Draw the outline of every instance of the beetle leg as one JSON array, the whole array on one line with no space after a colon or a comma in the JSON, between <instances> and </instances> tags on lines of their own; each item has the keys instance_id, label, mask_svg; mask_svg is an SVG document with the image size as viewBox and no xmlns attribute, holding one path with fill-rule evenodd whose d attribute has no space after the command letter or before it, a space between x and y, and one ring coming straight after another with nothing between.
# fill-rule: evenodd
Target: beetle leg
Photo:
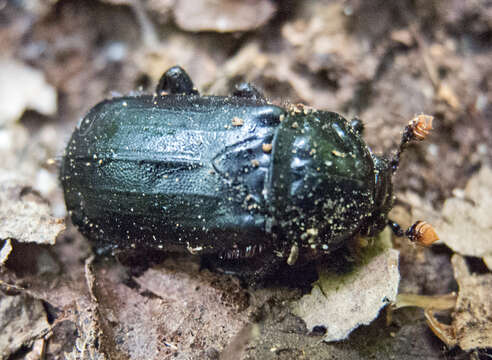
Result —
<instances>
[{"instance_id":1,"label":"beetle leg","mask_svg":"<svg viewBox=\"0 0 492 360\"><path fill-rule=\"evenodd\" d=\"M362 135L364 131L364 125L361 119L357 117L354 117L350 122L350 124L354 130L354 131L360 135Z\"/></svg>"},{"instance_id":2,"label":"beetle leg","mask_svg":"<svg viewBox=\"0 0 492 360\"><path fill-rule=\"evenodd\" d=\"M246 82L242 82L242 83L237 84L233 93L233 96L239 97L243 97L252 99L257 100L262 102L266 102L266 100L263 94L251 84Z\"/></svg>"},{"instance_id":3,"label":"beetle leg","mask_svg":"<svg viewBox=\"0 0 492 360\"><path fill-rule=\"evenodd\" d=\"M261 266L258 267L255 271L244 278L246 282L251 288L255 289L264 285L266 281L272 274L276 274L279 270L284 260L274 255L270 256L266 254Z\"/></svg>"},{"instance_id":4,"label":"beetle leg","mask_svg":"<svg viewBox=\"0 0 492 360\"><path fill-rule=\"evenodd\" d=\"M178 66L174 66L167 70L162 76L156 88L156 94L162 94L163 92L172 94L199 95L199 92L194 88L194 84L189 76L185 71L185 70Z\"/></svg>"}]
</instances>

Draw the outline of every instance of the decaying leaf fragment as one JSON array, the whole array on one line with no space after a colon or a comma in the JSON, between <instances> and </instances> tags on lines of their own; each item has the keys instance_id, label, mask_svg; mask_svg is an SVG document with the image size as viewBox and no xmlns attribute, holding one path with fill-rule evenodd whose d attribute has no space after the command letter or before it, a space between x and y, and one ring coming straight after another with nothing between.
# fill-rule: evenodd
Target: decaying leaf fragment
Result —
<instances>
[{"instance_id":1,"label":"decaying leaf fragment","mask_svg":"<svg viewBox=\"0 0 492 360\"><path fill-rule=\"evenodd\" d=\"M454 270L455 276L459 286L459 291L452 324L454 328L458 345L464 350L470 350L476 348L481 348L492 347L492 274L477 275L470 273L463 257L455 254L451 259Z\"/></svg>"},{"instance_id":2,"label":"decaying leaf fragment","mask_svg":"<svg viewBox=\"0 0 492 360\"><path fill-rule=\"evenodd\" d=\"M43 74L37 70L10 59L0 59L0 125L5 125L15 121L23 114L26 109L32 109L44 115L53 115L57 109L57 99L56 90L50 85L46 81Z\"/></svg>"},{"instance_id":3,"label":"decaying leaf fragment","mask_svg":"<svg viewBox=\"0 0 492 360\"><path fill-rule=\"evenodd\" d=\"M459 293L431 296L408 294L399 294L394 308L399 308L409 306L416 306L424 309L428 324L433 333L438 337L450 348L457 346L466 351L478 348L492 348L492 296L492 273L480 275L470 273L464 258L456 253L451 259L455 278L459 286ZM452 310L452 320L451 324L445 324L441 322L434 316L434 311Z\"/></svg>"},{"instance_id":4,"label":"decaying leaf fragment","mask_svg":"<svg viewBox=\"0 0 492 360\"><path fill-rule=\"evenodd\" d=\"M29 182L21 177L9 174L5 171L0 171L0 239L5 239L12 238L22 242L53 245L58 234L65 229L64 220L52 217L50 208L39 195L30 191Z\"/></svg>"},{"instance_id":5,"label":"decaying leaf fragment","mask_svg":"<svg viewBox=\"0 0 492 360\"><path fill-rule=\"evenodd\" d=\"M68 360L82 360L86 359L105 360L108 358L100 348L101 340L104 336L100 326L99 312L91 305L87 305L93 311L87 311L87 309L77 302L77 314L79 314L77 318L78 337L77 338L73 350L69 353L65 353L65 358Z\"/></svg>"},{"instance_id":6,"label":"decaying leaf fragment","mask_svg":"<svg viewBox=\"0 0 492 360\"><path fill-rule=\"evenodd\" d=\"M6 239L1 249L0 250L0 265L3 265L6 261L12 250L12 248L11 239Z\"/></svg>"},{"instance_id":7,"label":"decaying leaf fragment","mask_svg":"<svg viewBox=\"0 0 492 360\"><path fill-rule=\"evenodd\" d=\"M320 279L315 283L311 292L292 304L292 311L306 322L307 327L311 330L316 326L324 326L327 330L323 340L328 342L345 339L355 329L361 325L368 324L376 318L381 308L396 299L400 276L398 268L398 260L399 252L391 248L390 233L386 230L378 236L377 243L363 254L363 263L348 274L336 274L325 271L320 271Z\"/></svg>"},{"instance_id":8,"label":"decaying leaf fragment","mask_svg":"<svg viewBox=\"0 0 492 360\"><path fill-rule=\"evenodd\" d=\"M79 335L76 340L73 350L69 353L64 353L67 360L82 360L87 358L97 360L105 360L109 357L105 353L107 350L107 337L102 329L104 320L100 310L98 300L94 293L94 289L96 278L92 268L92 263L95 256L90 256L85 263L85 273L86 281L89 291L90 299L82 297L76 301L77 311L77 327L79 331Z\"/></svg>"},{"instance_id":9,"label":"decaying leaf fragment","mask_svg":"<svg viewBox=\"0 0 492 360\"><path fill-rule=\"evenodd\" d=\"M445 201L442 212L442 220L436 224L436 229L443 241L454 251L462 255L480 257L484 258L485 262L491 267L490 260L492 256L492 216L490 216L490 209L492 209L492 170L488 167L483 167L478 173L469 180L464 190L463 196L450 198Z\"/></svg>"},{"instance_id":10,"label":"decaying leaf fragment","mask_svg":"<svg viewBox=\"0 0 492 360\"><path fill-rule=\"evenodd\" d=\"M140 287L156 295L162 303L159 307L151 310L155 316L163 319L158 331L165 334L168 354L178 353L190 355L194 344L200 343L205 348L216 347L220 349L229 343L232 339L248 322L247 313L244 308L247 300L244 290L240 288L239 284L228 281L228 288L224 289L219 283L219 277L207 271L199 271L199 264L183 259L167 259L162 266L151 268L135 280ZM144 324L139 325L142 329Z\"/></svg>"},{"instance_id":11,"label":"decaying leaf fragment","mask_svg":"<svg viewBox=\"0 0 492 360\"><path fill-rule=\"evenodd\" d=\"M228 32L252 30L266 23L272 17L276 10L274 3L268 0L251 0L247 1L225 0L182 0L175 3L174 14L177 23L182 29L190 31L207 31Z\"/></svg>"},{"instance_id":12,"label":"decaying leaf fragment","mask_svg":"<svg viewBox=\"0 0 492 360\"><path fill-rule=\"evenodd\" d=\"M15 352L23 345L28 345L37 338L44 335L48 330L50 326L47 320L46 313L41 301L24 294L13 296L7 296L0 292L0 358L6 358L11 354Z\"/></svg>"}]
</instances>

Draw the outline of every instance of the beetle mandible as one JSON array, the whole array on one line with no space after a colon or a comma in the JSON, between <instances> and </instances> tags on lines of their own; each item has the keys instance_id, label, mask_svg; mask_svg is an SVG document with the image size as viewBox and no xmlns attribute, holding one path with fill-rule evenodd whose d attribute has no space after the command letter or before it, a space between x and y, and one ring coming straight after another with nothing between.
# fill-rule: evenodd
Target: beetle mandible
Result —
<instances>
[{"instance_id":1,"label":"beetle mandible","mask_svg":"<svg viewBox=\"0 0 492 360\"><path fill-rule=\"evenodd\" d=\"M201 96L184 70L176 65L163 75L154 94L113 98L99 103L79 123L67 146L60 175L68 211L79 230L92 241L99 252L149 248L214 255L219 260L236 260L262 257L265 267L283 261L291 265L329 254L357 235L375 235L389 223L387 213L393 207L392 177L398 166L401 152L409 141L422 138L432 125L425 121L418 121L406 127L397 154L391 158L374 155L361 136L363 125L358 119L348 121L337 113L317 110L302 106L292 106L287 109L268 103L260 92L248 84L238 85L231 96ZM400 236L404 234L397 224L390 222L394 231ZM410 228L406 235L415 239L416 231Z\"/></svg>"}]
</instances>

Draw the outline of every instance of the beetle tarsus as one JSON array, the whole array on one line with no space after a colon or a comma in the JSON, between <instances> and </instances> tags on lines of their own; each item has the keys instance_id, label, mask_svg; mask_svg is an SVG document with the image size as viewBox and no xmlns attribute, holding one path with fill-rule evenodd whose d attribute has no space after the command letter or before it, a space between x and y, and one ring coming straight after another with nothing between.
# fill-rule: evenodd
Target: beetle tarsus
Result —
<instances>
[{"instance_id":1,"label":"beetle tarsus","mask_svg":"<svg viewBox=\"0 0 492 360\"><path fill-rule=\"evenodd\" d=\"M264 96L259 90L249 83L245 82L244 82L237 84L233 93L233 96L240 97L248 98L256 100L263 102L267 102Z\"/></svg>"},{"instance_id":2,"label":"beetle tarsus","mask_svg":"<svg viewBox=\"0 0 492 360\"><path fill-rule=\"evenodd\" d=\"M199 95L199 93L194 87L194 85L191 79L184 69L178 66L174 66L167 70L162 76L156 88L156 93L159 94L165 93L170 94Z\"/></svg>"}]
</instances>

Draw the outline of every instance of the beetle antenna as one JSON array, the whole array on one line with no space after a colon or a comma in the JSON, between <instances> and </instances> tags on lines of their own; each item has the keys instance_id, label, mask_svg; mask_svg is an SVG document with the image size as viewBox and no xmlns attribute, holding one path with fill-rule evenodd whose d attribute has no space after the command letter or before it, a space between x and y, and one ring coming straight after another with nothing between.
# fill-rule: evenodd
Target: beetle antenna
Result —
<instances>
[{"instance_id":1,"label":"beetle antenna","mask_svg":"<svg viewBox=\"0 0 492 360\"><path fill-rule=\"evenodd\" d=\"M432 129L433 116L421 114L414 117L405 128L402 135L401 141L399 145L397 153L394 156L391 161L391 167L394 174L398 168L399 164L401 155L406 148L409 143L414 140L421 141L425 139Z\"/></svg>"}]
</instances>

